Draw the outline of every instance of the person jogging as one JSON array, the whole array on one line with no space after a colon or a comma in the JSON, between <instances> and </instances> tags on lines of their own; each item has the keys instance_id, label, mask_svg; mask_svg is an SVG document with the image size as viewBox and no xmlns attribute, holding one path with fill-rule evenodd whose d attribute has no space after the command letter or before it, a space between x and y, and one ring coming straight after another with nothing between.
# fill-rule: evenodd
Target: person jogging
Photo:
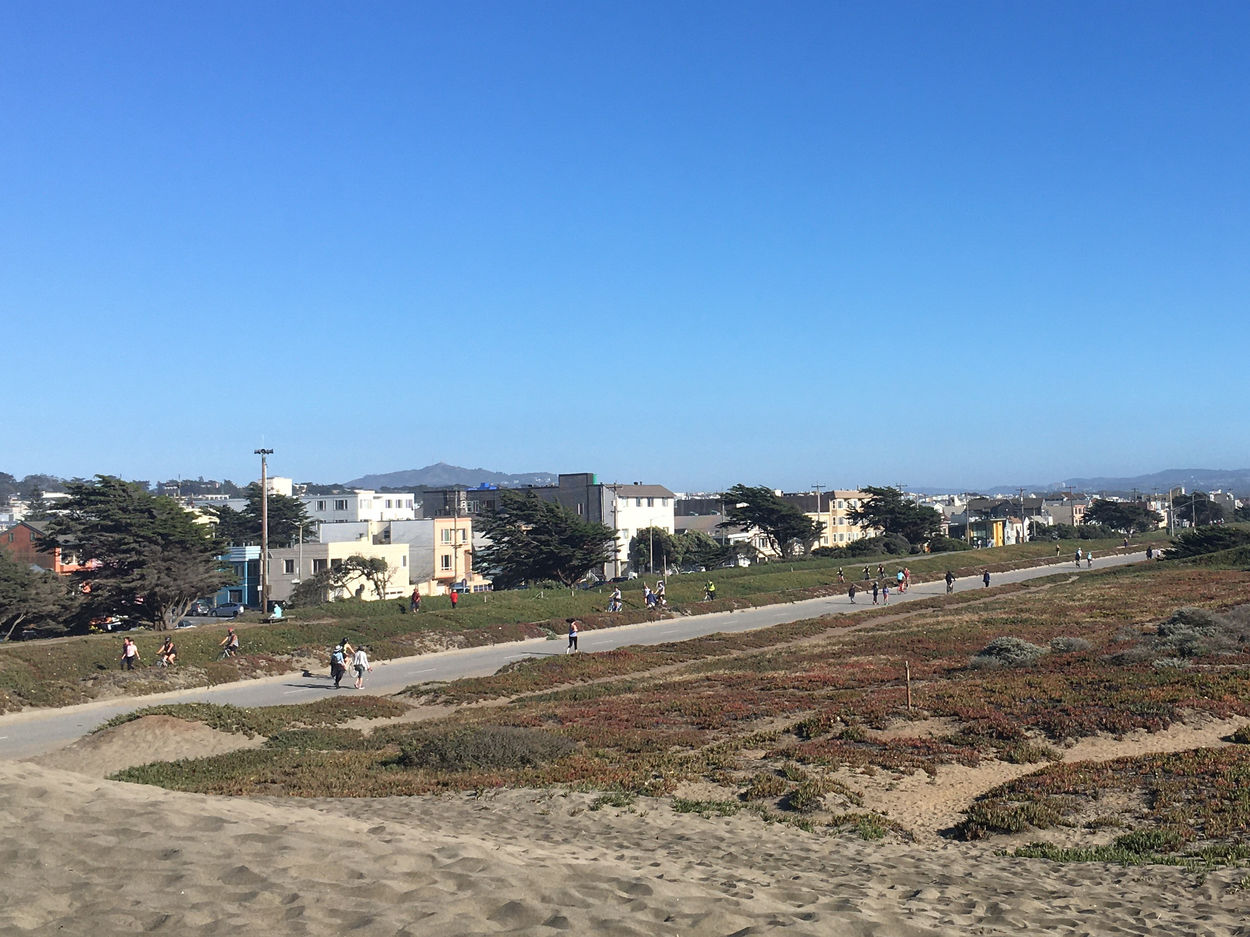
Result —
<instances>
[{"instance_id":1,"label":"person jogging","mask_svg":"<svg viewBox=\"0 0 1250 937\"><path fill-rule=\"evenodd\" d=\"M948 569L945 574L946 592L949 594L953 592L953 587L955 580L953 573Z\"/></svg>"}]
</instances>

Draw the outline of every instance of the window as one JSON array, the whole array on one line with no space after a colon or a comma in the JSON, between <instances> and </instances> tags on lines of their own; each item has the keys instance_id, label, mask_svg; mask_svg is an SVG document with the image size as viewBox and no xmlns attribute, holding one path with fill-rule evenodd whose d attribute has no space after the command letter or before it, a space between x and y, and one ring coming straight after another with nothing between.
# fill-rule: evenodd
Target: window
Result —
<instances>
[{"instance_id":1,"label":"window","mask_svg":"<svg viewBox=\"0 0 1250 937\"><path fill-rule=\"evenodd\" d=\"M318 500L316 503L316 510L321 511L326 511L326 500Z\"/></svg>"},{"instance_id":2,"label":"window","mask_svg":"<svg viewBox=\"0 0 1250 937\"><path fill-rule=\"evenodd\" d=\"M641 507L642 505L641 498L635 498L635 507Z\"/></svg>"},{"instance_id":3,"label":"window","mask_svg":"<svg viewBox=\"0 0 1250 937\"><path fill-rule=\"evenodd\" d=\"M401 567L407 567L408 563L408 557L406 553L401 556Z\"/></svg>"},{"instance_id":4,"label":"window","mask_svg":"<svg viewBox=\"0 0 1250 937\"><path fill-rule=\"evenodd\" d=\"M385 508L390 510L393 506L393 499L385 499Z\"/></svg>"},{"instance_id":5,"label":"window","mask_svg":"<svg viewBox=\"0 0 1250 937\"><path fill-rule=\"evenodd\" d=\"M467 528L459 528L459 538L462 543L467 541Z\"/></svg>"},{"instance_id":6,"label":"window","mask_svg":"<svg viewBox=\"0 0 1250 937\"><path fill-rule=\"evenodd\" d=\"M579 502L576 507L577 507L577 511L578 515L584 515L584 505Z\"/></svg>"},{"instance_id":7,"label":"window","mask_svg":"<svg viewBox=\"0 0 1250 937\"><path fill-rule=\"evenodd\" d=\"M347 510L347 503L346 499L336 499L334 502L334 509L337 511L343 511Z\"/></svg>"},{"instance_id":8,"label":"window","mask_svg":"<svg viewBox=\"0 0 1250 937\"><path fill-rule=\"evenodd\" d=\"M647 506L649 507L653 507L654 505L654 499L650 497L648 498L647 499Z\"/></svg>"},{"instance_id":9,"label":"window","mask_svg":"<svg viewBox=\"0 0 1250 937\"><path fill-rule=\"evenodd\" d=\"M450 554L442 554L440 557L440 568L445 571L450 570L452 565L451 560L452 559Z\"/></svg>"},{"instance_id":10,"label":"window","mask_svg":"<svg viewBox=\"0 0 1250 937\"><path fill-rule=\"evenodd\" d=\"M313 564L312 568L314 573L324 572L327 568L327 559L313 559Z\"/></svg>"},{"instance_id":11,"label":"window","mask_svg":"<svg viewBox=\"0 0 1250 937\"><path fill-rule=\"evenodd\" d=\"M441 541L444 543L452 543L452 533L451 529L445 528L441 530Z\"/></svg>"},{"instance_id":12,"label":"window","mask_svg":"<svg viewBox=\"0 0 1250 937\"><path fill-rule=\"evenodd\" d=\"M295 573L295 559L285 559L283 562L283 571L285 575L291 575Z\"/></svg>"},{"instance_id":13,"label":"window","mask_svg":"<svg viewBox=\"0 0 1250 937\"><path fill-rule=\"evenodd\" d=\"M333 558L330 564L332 568L337 569L341 567L343 562L342 558Z\"/></svg>"}]
</instances>

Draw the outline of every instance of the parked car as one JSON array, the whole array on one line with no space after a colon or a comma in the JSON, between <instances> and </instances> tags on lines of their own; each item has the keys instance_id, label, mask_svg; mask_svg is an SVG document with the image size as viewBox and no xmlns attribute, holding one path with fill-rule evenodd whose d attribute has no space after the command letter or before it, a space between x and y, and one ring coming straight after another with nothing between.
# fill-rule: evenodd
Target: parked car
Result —
<instances>
[{"instance_id":1,"label":"parked car","mask_svg":"<svg viewBox=\"0 0 1250 937\"><path fill-rule=\"evenodd\" d=\"M245 606L239 603L223 603L215 607L212 611L212 617L227 617L231 618L236 617L245 610Z\"/></svg>"},{"instance_id":2,"label":"parked car","mask_svg":"<svg viewBox=\"0 0 1250 937\"><path fill-rule=\"evenodd\" d=\"M192 603L187 612L187 615L193 617L206 617L212 615L212 607L210 603L202 601L197 601Z\"/></svg>"}]
</instances>

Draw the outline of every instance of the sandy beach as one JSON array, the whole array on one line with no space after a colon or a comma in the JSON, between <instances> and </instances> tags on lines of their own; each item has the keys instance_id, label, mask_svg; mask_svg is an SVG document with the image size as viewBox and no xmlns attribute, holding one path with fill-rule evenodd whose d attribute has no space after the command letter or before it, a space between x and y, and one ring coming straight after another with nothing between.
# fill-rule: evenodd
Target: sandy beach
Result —
<instances>
[{"instance_id":1,"label":"sandy beach","mask_svg":"<svg viewBox=\"0 0 1250 937\"><path fill-rule=\"evenodd\" d=\"M766 824L752 815L710 818L675 812L666 800L639 799L632 807L592 809L592 794L507 790L475 796L333 800L247 799L196 795L104 780L103 775L128 764L226 750L249 742L195 724L150 717L83 740L65 751L0 767L0 787L9 821L0 837L0 855L10 879L0 904L5 933L68 934L476 935L480 934L711 935L1063 935L1250 934L1245 870L1224 869L1202 876L1172 867L1053 863L995 855L997 846L944 841L919 829L917 842L875 841ZM952 785L962 793L985 783L951 768L949 777L900 785L893 793L900 817L923 820L927 798L937 819L949 814ZM1212 736L1225 728L1214 724L1200 731ZM1184 744L1180 739L1154 738L1158 744Z\"/></svg>"}]
</instances>

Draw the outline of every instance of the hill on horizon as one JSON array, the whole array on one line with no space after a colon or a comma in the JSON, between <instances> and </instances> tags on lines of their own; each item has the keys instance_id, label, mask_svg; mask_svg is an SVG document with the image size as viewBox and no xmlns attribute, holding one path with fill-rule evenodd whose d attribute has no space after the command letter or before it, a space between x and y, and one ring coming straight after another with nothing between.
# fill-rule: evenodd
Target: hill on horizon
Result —
<instances>
[{"instance_id":1,"label":"hill on horizon","mask_svg":"<svg viewBox=\"0 0 1250 937\"><path fill-rule=\"evenodd\" d=\"M1188 491L1206 491L1216 490L1229 491L1239 496L1250 495L1250 469L1209 469L1187 468L1183 469L1169 469L1142 475L1127 477L1076 477L1044 485L1007 485L995 487L992 491L1013 491L1021 487L1033 491L1057 490L1067 487L1086 493L1131 493L1135 488L1140 494L1148 495L1156 491L1164 493L1171 488L1182 486Z\"/></svg>"},{"instance_id":2,"label":"hill on horizon","mask_svg":"<svg viewBox=\"0 0 1250 937\"><path fill-rule=\"evenodd\" d=\"M493 471L482 468L466 468L439 462L422 468L364 475L344 483L346 487L379 490L385 488L442 488L455 486L474 487L484 484L513 488L552 485L556 484L557 477L554 473L538 472L513 474Z\"/></svg>"}]
</instances>

